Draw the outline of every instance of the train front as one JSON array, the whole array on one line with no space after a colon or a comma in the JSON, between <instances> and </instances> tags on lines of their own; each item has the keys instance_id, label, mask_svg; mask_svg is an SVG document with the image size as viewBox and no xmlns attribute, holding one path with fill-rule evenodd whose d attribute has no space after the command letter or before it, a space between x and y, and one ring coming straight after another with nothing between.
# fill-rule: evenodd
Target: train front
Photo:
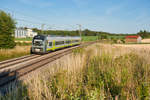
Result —
<instances>
[{"instance_id":1,"label":"train front","mask_svg":"<svg viewBox=\"0 0 150 100\"><path fill-rule=\"evenodd\" d=\"M46 36L41 35L38 35L34 36L34 37L32 41L31 54L42 54L46 52L46 46L45 42L46 40Z\"/></svg>"}]
</instances>

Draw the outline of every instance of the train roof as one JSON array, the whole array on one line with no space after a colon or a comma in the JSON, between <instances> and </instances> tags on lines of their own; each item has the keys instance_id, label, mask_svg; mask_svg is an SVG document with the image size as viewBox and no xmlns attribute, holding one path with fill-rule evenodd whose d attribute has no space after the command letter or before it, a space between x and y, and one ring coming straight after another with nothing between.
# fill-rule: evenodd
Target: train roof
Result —
<instances>
[{"instance_id":1,"label":"train roof","mask_svg":"<svg viewBox=\"0 0 150 100\"><path fill-rule=\"evenodd\" d=\"M78 37L47 37L48 40L80 40L82 38Z\"/></svg>"},{"instance_id":2,"label":"train roof","mask_svg":"<svg viewBox=\"0 0 150 100\"><path fill-rule=\"evenodd\" d=\"M40 38L40 37L43 38L45 38L50 41L56 40L60 40L58 41L63 40L80 40L82 39L78 36L50 36L42 35L38 35L33 38L37 37Z\"/></svg>"}]
</instances>

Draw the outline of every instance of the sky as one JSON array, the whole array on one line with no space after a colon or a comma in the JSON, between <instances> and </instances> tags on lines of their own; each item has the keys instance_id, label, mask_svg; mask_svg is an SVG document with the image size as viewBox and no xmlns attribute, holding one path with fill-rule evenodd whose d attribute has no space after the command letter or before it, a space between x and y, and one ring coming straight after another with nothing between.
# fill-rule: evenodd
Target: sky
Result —
<instances>
[{"instance_id":1,"label":"sky","mask_svg":"<svg viewBox=\"0 0 150 100\"><path fill-rule=\"evenodd\" d=\"M150 0L0 0L0 9L10 13L13 18L16 19L18 28L20 26L35 27L40 28L41 24L45 24L44 30L45 29L56 29L73 30L77 30L78 28L78 24L82 24L82 29L88 29L98 31L102 31L114 33L136 33L141 30L145 30L150 31Z\"/></svg>"}]
</instances>

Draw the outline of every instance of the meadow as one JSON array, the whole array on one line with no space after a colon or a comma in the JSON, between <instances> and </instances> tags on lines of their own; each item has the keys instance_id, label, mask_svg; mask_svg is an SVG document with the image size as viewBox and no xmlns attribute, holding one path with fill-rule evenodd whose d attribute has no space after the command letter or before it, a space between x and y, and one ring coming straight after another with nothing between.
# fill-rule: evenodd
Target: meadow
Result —
<instances>
[{"instance_id":1,"label":"meadow","mask_svg":"<svg viewBox=\"0 0 150 100\"><path fill-rule=\"evenodd\" d=\"M15 38L15 41L32 41L32 38Z\"/></svg>"},{"instance_id":2,"label":"meadow","mask_svg":"<svg viewBox=\"0 0 150 100\"><path fill-rule=\"evenodd\" d=\"M94 41L98 40L98 36L83 36L82 39L82 41L86 41L84 42L89 41Z\"/></svg>"},{"instance_id":3,"label":"meadow","mask_svg":"<svg viewBox=\"0 0 150 100\"><path fill-rule=\"evenodd\" d=\"M13 58L15 58L23 56L30 54L30 46L17 46L13 49L0 49L0 61L7 60Z\"/></svg>"},{"instance_id":4,"label":"meadow","mask_svg":"<svg viewBox=\"0 0 150 100\"><path fill-rule=\"evenodd\" d=\"M96 36L82 36L82 40L85 41L94 41L98 39L98 37ZM30 42L28 41L32 41L32 38L15 38L15 41L19 42L20 41L24 42L26 41Z\"/></svg>"},{"instance_id":5,"label":"meadow","mask_svg":"<svg viewBox=\"0 0 150 100\"><path fill-rule=\"evenodd\" d=\"M141 48L138 46L131 46L104 44L97 43L87 47L74 50L72 54L66 56L57 61L52 64L46 66L44 69L34 73L27 78L14 90L6 95L0 97L0 99L13 100L22 100L20 99L29 100L102 100L106 99L113 100L113 99L118 100L150 100L150 69L149 64L150 50L146 48Z\"/></svg>"}]
</instances>

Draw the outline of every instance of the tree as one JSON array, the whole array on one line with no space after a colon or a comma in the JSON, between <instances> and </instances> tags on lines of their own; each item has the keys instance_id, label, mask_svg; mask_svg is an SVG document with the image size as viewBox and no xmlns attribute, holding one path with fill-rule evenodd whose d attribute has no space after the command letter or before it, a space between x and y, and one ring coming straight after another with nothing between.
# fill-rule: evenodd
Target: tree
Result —
<instances>
[{"instance_id":1,"label":"tree","mask_svg":"<svg viewBox=\"0 0 150 100\"><path fill-rule=\"evenodd\" d=\"M142 30L136 34L140 35L142 38L146 38L150 37L150 32L145 31L147 30L142 31Z\"/></svg>"},{"instance_id":2,"label":"tree","mask_svg":"<svg viewBox=\"0 0 150 100\"><path fill-rule=\"evenodd\" d=\"M101 39L108 39L108 35L106 34L101 34Z\"/></svg>"},{"instance_id":3,"label":"tree","mask_svg":"<svg viewBox=\"0 0 150 100\"><path fill-rule=\"evenodd\" d=\"M15 25L16 23L15 22L11 17L11 16L3 11L0 11L0 48L11 48L15 47L14 35L16 26Z\"/></svg>"}]
</instances>

